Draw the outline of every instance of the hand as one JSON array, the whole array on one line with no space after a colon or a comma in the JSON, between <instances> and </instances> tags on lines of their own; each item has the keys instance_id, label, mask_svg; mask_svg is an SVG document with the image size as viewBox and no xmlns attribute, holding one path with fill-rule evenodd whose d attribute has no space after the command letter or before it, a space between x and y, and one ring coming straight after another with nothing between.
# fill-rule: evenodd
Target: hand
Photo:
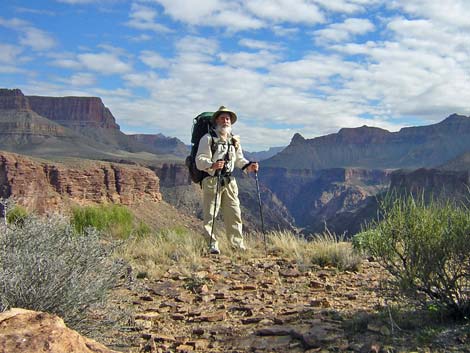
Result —
<instances>
[{"instance_id":1,"label":"hand","mask_svg":"<svg viewBox=\"0 0 470 353\"><path fill-rule=\"evenodd\" d=\"M259 164L256 162L252 162L247 168L248 172L258 172L259 168Z\"/></svg>"},{"instance_id":2,"label":"hand","mask_svg":"<svg viewBox=\"0 0 470 353\"><path fill-rule=\"evenodd\" d=\"M211 167L214 170L219 170L224 168L225 162L224 160L219 160L215 162L214 162Z\"/></svg>"}]
</instances>

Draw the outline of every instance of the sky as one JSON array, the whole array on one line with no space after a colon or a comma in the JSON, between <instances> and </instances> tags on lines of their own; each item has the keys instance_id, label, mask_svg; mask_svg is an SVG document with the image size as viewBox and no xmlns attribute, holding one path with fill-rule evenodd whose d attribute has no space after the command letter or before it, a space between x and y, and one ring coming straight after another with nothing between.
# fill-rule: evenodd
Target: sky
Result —
<instances>
[{"instance_id":1,"label":"sky","mask_svg":"<svg viewBox=\"0 0 470 353\"><path fill-rule=\"evenodd\" d=\"M134 0L0 0L0 88L20 88L25 95L64 96L99 96L112 112L124 133L157 133L177 138L189 144L193 118L203 111L214 111L223 104L237 113L239 118L233 129L241 138L244 149L257 152L271 147L288 145L293 135L299 131L306 139L333 133L344 127L374 126L394 131L406 126L426 125L438 122L454 112L470 116L470 0Z\"/></svg>"}]
</instances>

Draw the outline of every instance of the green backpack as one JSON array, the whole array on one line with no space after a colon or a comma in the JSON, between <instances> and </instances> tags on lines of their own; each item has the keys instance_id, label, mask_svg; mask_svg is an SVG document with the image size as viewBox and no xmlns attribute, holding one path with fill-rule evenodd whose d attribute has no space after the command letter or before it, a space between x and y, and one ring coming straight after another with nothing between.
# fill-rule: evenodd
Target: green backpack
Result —
<instances>
[{"instance_id":1,"label":"green backpack","mask_svg":"<svg viewBox=\"0 0 470 353\"><path fill-rule=\"evenodd\" d=\"M191 150L190 155L187 156L185 163L188 169L191 179L195 183L201 183L204 178L209 174L205 172L197 169L195 159L197 152L200 140L205 134L210 133L212 137L216 137L215 131L214 131L212 123L212 118L213 112L203 112L197 116L194 120L192 128L191 143Z\"/></svg>"}]
</instances>

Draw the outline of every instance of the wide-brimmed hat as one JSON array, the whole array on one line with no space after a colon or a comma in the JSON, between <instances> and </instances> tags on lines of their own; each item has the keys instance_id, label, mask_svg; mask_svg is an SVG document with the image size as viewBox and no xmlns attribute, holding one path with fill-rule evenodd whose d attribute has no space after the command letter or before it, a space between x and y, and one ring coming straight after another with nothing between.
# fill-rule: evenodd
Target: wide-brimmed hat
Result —
<instances>
[{"instance_id":1,"label":"wide-brimmed hat","mask_svg":"<svg viewBox=\"0 0 470 353\"><path fill-rule=\"evenodd\" d=\"M233 125L237 120L237 115L232 111L231 111L224 106L220 106L218 110L212 115L212 123L215 124L215 121L218 116L223 113L227 113L230 115L231 119L231 124Z\"/></svg>"}]
</instances>

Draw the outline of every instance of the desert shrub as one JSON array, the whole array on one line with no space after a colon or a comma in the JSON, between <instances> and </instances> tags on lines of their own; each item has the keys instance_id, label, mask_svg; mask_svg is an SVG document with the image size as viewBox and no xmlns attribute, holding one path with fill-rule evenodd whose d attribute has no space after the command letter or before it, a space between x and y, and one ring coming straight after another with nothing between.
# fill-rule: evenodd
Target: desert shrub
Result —
<instances>
[{"instance_id":1,"label":"desert shrub","mask_svg":"<svg viewBox=\"0 0 470 353\"><path fill-rule=\"evenodd\" d=\"M112 204L110 205L104 205L80 207L75 207L72 209L71 222L72 224L78 232L82 232L87 228L92 227L96 229L107 233L114 237L121 239L125 239L134 234L141 236L150 231L149 227L142 223L136 226L135 223L134 216L129 209L124 206Z\"/></svg>"},{"instance_id":2,"label":"desert shrub","mask_svg":"<svg viewBox=\"0 0 470 353\"><path fill-rule=\"evenodd\" d=\"M95 230L87 229L84 234L78 234L67 220L58 216L42 218L27 215L21 224L0 224L0 312L16 306L24 308L57 314L65 320L67 324L76 329L84 332L89 324L88 318L91 311L99 309L104 303L108 292L114 285L122 268L116 261L111 260L110 255L113 250L110 245L105 245Z\"/></svg>"},{"instance_id":3,"label":"desert shrub","mask_svg":"<svg viewBox=\"0 0 470 353\"><path fill-rule=\"evenodd\" d=\"M461 316L466 316L470 314L470 211L463 206L457 206L447 202L424 201L422 197L417 198L409 197L386 198L381 205L381 221L373 222L364 232L359 234L354 241L355 246L360 248L377 259L392 276L391 286L397 293L426 306L432 305L441 309L449 310L454 314Z\"/></svg>"}]
</instances>

